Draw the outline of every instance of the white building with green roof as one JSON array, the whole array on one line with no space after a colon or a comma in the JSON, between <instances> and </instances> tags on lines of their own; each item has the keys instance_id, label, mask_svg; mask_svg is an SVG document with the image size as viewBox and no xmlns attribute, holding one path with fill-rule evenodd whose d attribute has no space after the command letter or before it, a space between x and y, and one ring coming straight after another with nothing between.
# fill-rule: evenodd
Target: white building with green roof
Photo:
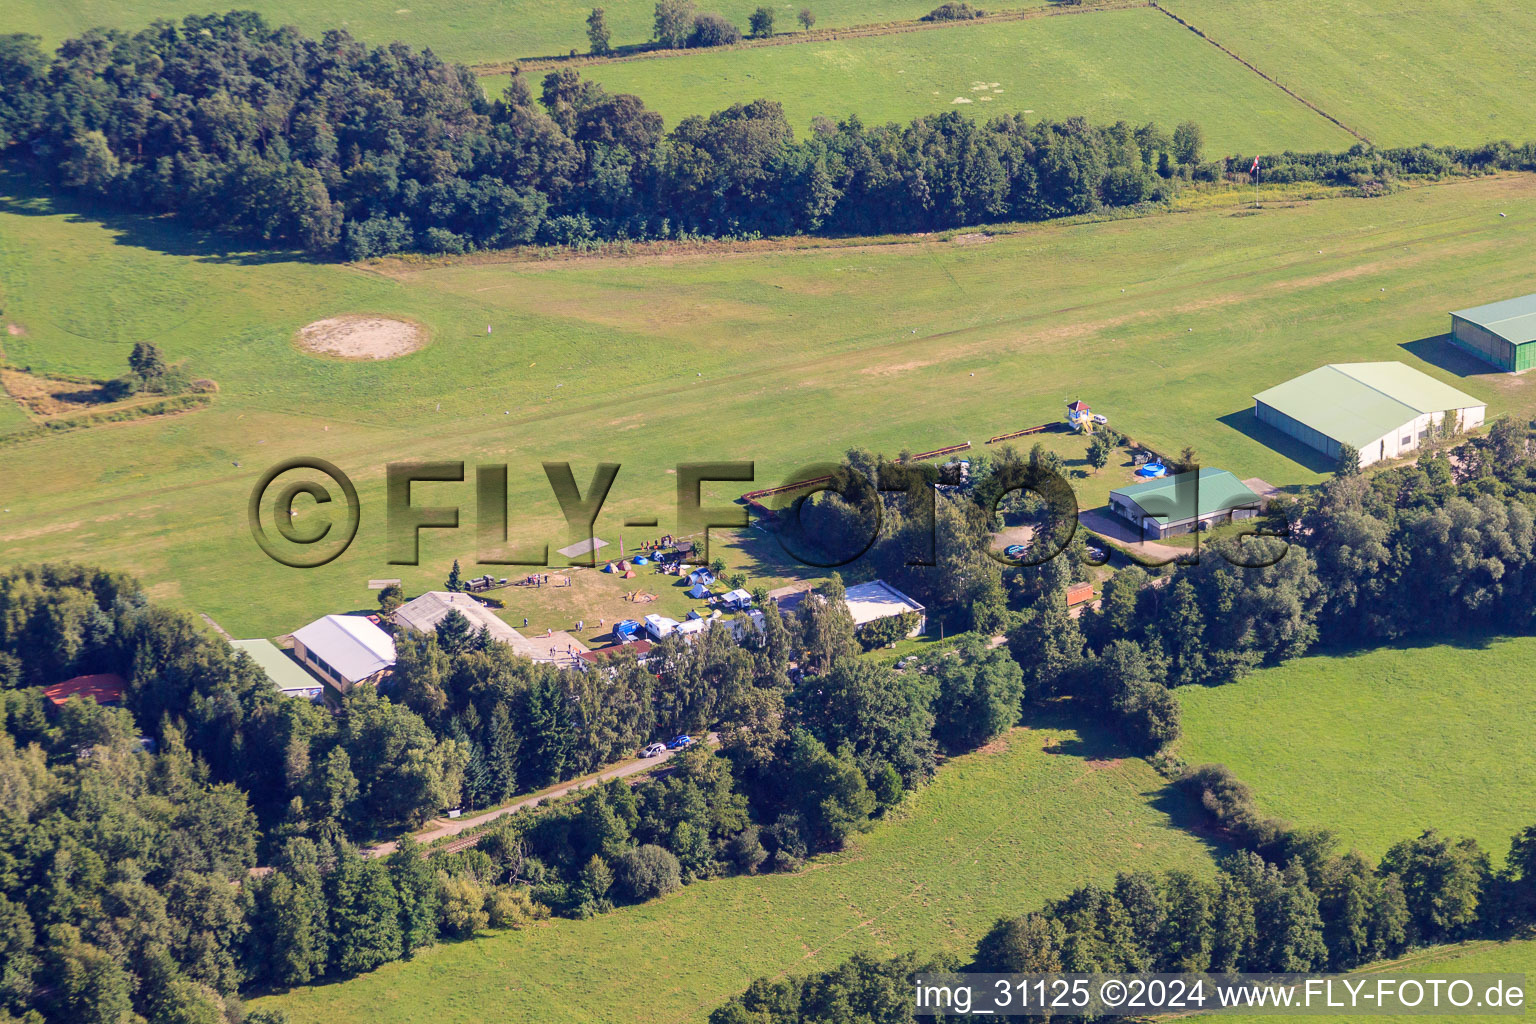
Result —
<instances>
[{"instance_id":1,"label":"white building with green roof","mask_svg":"<svg viewBox=\"0 0 1536 1024\"><path fill-rule=\"evenodd\" d=\"M1138 527L1143 539L1154 539L1187 533L1232 521L1257 516L1262 498L1227 470L1204 467L1197 471L1170 475L1110 491L1110 510Z\"/></svg>"},{"instance_id":2,"label":"white building with green roof","mask_svg":"<svg viewBox=\"0 0 1536 1024\"><path fill-rule=\"evenodd\" d=\"M1449 414L1460 430L1470 430L1484 423L1486 403L1400 362L1329 364L1253 396L1256 418L1336 460L1345 444L1359 451L1361 467L1414 451Z\"/></svg>"}]
</instances>

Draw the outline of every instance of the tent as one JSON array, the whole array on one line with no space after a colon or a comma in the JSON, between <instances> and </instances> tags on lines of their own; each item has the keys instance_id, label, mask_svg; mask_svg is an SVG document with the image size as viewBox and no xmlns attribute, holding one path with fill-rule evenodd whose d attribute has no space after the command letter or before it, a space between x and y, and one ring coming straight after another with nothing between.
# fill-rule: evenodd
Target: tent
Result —
<instances>
[{"instance_id":1,"label":"tent","mask_svg":"<svg viewBox=\"0 0 1536 1024\"><path fill-rule=\"evenodd\" d=\"M708 597L710 593L708 589L701 583L695 583L688 591L689 596L695 599L703 599Z\"/></svg>"},{"instance_id":2,"label":"tent","mask_svg":"<svg viewBox=\"0 0 1536 1024\"><path fill-rule=\"evenodd\" d=\"M637 574L632 570L627 570L622 573L622 578L634 578Z\"/></svg>"},{"instance_id":3,"label":"tent","mask_svg":"<svg viewBox=\"0 0 1536 1024\"><path fill-rule=\"evenodd\" d=\"M714 576L710 570L706 567L700 567L689 573L687 577L690 583L711 585L715 580Z\"/></svg>"},{"instance_id":4,"label":"tent","mask_svg":"<svg viewBox=\"0 0 1536 1024\"><path fill-rule=\"evenodd\" d=\"M633 560L634 565L645 565L650 564L650 559L644 556L636 556Z\"/></svg>"},{"instance_id":5,"label":"tent","mask_svg":"<svg viewBox=\"0 0 1536 1024\"><path fill-rule=\"evenodd\" d=\"M557 553L572 559L582 555L590 554L594 555L603 547L608 546L608 542L595 537L591 537L559 549Z\"/></svg>"},{"instance_id":6,"label":"tent","mask_svg":"<svg viewBox=\"0 0 1536 1024\"><path fill-rule=\"evenodd\" d=\"M609 573L615 572L615 568L613 562L607 562L602 571Z\"/></svg>"}]
</instances>

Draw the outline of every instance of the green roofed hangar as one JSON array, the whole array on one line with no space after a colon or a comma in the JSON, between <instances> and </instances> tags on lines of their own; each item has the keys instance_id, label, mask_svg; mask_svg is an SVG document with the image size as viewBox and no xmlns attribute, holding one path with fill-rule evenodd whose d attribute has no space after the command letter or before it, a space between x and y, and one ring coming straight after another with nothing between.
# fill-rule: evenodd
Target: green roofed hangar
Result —
<instances>
[{"instance_id":1,"label":"green roofed hangar","mask_svg":"<svg viewBox=\"0 0 1536 1024\"><path fill-rule=\"evenodd\" d=\"M1227 470L1205 467L1198 471L1175 474L1110 491L1109 507L1112 511L1136 526L1145 540L1188 533L1217 524L1256 516L1263 499Z\"/></svg>"},{"instance_id":2,"label":"green roofed hangar","mask_svg":"<svg viewBox=\"0 0 1536 1024\"><path fill-rule=\"evenodd\" d=\"M1430 434L1431 428L1451 415L1458 430L1470 430L1485 422L1485 403L1400 362L1329 364L1253 396L1258 420L1337 460L1345 444L1358 450L1361 467L1414 450Z\"/></svg>"},{"instance_id":3,"label":"green roofed hangar","mask_svg":"<svg viewBox=\"0 0 1536 1024\"><path fill-rule=\"evenodd\" d=\"M1450 313L1452 322L1451 340L1455 345L1502 370L1517 373L1536 367L1536 293Z\"/></svg>"}]
</instances>

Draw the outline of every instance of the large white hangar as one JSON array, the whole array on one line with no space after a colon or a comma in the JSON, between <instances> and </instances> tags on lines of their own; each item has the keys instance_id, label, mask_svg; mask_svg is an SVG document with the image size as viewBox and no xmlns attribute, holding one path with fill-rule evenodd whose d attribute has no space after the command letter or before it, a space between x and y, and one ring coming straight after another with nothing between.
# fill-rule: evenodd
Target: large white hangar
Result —
<instances>
[{"instance_id":1,"label":"large white hangar","mask_svg":"<svg viewBox=\"0 0 1536 1024\"><path fill-rule=\"evenodd\" d=\"M1406 454L1420 445L1433 426L1454 415L1459 430L1470 430L1485 422L1485 403L1400 362L1332 363L1253 396L1256 418L1336 460L1344 444L1359 450L1361 466Z\"/></svg>"}]
</instances>

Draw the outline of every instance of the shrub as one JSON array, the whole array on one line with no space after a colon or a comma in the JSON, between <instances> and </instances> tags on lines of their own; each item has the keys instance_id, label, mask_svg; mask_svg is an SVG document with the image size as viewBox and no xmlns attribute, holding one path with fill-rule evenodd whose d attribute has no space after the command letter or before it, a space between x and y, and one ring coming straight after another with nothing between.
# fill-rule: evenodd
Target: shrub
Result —
<instances>
[{"instance_id":1,"label":"shrub","mask_svg":"<svg viewBox=\"0 0 1536 1024\"><path fill-rule=\"evenodd\" d=\"M467 937L486 927L489 921L486 894L478 882L468 877L444 877L440 878L441 892L441 928L444 933L452 936Z\"/></svg>"},{"instance_id":2,"label":"shrub","mask_svg":"<svg viewBox=\"0 0 1536 1024\"><path fill-rule=\"evenodd\" d=\"M926 22L969 20L984 16L985 11L973 7L969 3L950 0L924 16L919 20Z\"/></svg>"},{"instance_id":3,"label":"shrub","mask_svg":"<svg viewBox=\"0 0 1536 1024\"><path fill-rule=\"evenodd\" d=\"M766 6L760 6L750 15L749 24L750 32L754 37L763 38L771 36L774 29L775 13L772 7Z\"/></svg>"},{"instance_id":4,"label":"shrub","mask_svg":"<svg viewBox=\"0 0 1536 1024\"><path fill-rule=\"evenodd\" d=\"M908 633L917 625L919 616L915 611L904 614L877 619L861 627L857 633L857 638L865 650L873 650L892 645L907 637Z\"/></svg>"},{"instance_id":5,"label":"shrub","mask_svg":"<svg viewBox=\"0 0 1536 1024\"><path fill-rule=\"evenodd\" d=\"M548 909L534 902L526 889L495 888L486 896L485 910L489 926L496 928L520 928L533 921L548 917Z\"/></svg>"},{"instance_id":6,"label":"shrub","mask_svg":"<svg viewBox=\"0 0 1536 1024\"><path fill-rule=\"evenodd\" d=\"M616 882L622 894L636 902L652 899L674 891L681 886L681 869L678 859L669 851L653 844L647 844L624 852L617 861Z\"/></svg>"},{"instance_id":7,"label":"shrub","mask_svg":"<svg viewBox=\"0 0 1536 1024\"><path fill-rule=\"evenodd\" d=\"M696 16L688 40L689 47L710 47L735 44L741 41L743 35L738 28L722 15L715 13L704 13Z\"/></svg>"}]
</instances>

